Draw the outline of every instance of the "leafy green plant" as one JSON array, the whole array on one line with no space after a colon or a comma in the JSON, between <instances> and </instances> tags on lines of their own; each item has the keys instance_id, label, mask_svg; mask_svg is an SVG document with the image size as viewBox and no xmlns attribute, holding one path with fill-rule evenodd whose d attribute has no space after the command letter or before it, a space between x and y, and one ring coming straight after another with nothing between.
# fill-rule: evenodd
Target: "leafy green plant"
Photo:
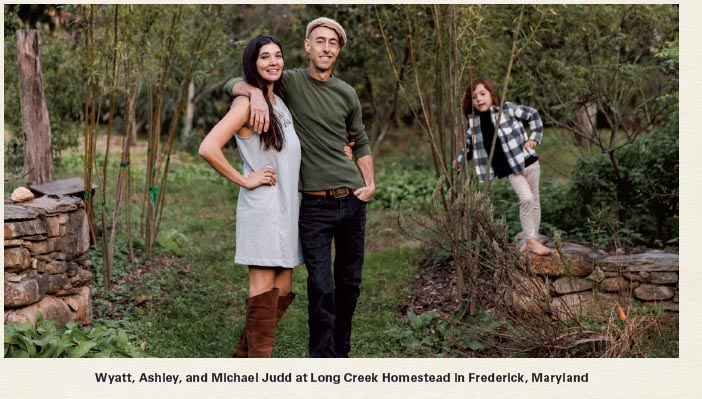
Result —
<instances>
[{"instance_id":1,"label":"leafy green plant","mask_svg":"<svg viewBox=\"0 0 702 399\"><path fill-rule=\"evenodd\" d=\"M4 356L16 358L53 358L66 357L70 358L93 357L142 357L141 351L130 343L128 335L123 329L98 326L87 328L82 328L75 322L70 322L60 330L56 330L56 323L40 317L35 329L31 324L16 322L6 324L4 330Z\"/></svg>"},{"instance_id":2,"label":"leafy green plant","mask_svg":"<svg viewBox=\"0 0 702 399\"><path fill-rule=\"evenodd\" d=\"M405 164L395 168L391 168L384 170L379 170L376 177L377 187L376 193L371 204L376 207L399 210L402 203L408 207L416 208L427 204L436 188L436 178L432 170L424 166L418 165L412 168L408 168Z\"/></svg>"},{"instance_id":3,"label":"leafy green plant","mask_svg":"<svg viewBox=\"0 0 702 399\"><path fill-rule=\"evenodd\" d=\"M177 230L173 229L173 230L164 231L156 238L156 243L174 255L179 256L183 256L187 253L186 250L188 242L188 238L182 233Z\"/></svg>"},{"instance_id":4,"label":"leafy green plant","mask_svg":"<svg viewBox=\"0 0 702 399\"><path fill-rule=\"evenodd\" d=\"M479 338L474 329L485 331L496 331L505 324L485 312L480 312L473 315L468 315L468 310L471 298L464 298L459 304L455 312L449 317L440 316L436 310L427 311L418 315L411 311L407 312L407 326L392 329L390 333L399 343L407 349L414 352L427 352L442 357L465 357L467 352L477 352L490 350L489 346Z\"/></svg>"}]
</instances>

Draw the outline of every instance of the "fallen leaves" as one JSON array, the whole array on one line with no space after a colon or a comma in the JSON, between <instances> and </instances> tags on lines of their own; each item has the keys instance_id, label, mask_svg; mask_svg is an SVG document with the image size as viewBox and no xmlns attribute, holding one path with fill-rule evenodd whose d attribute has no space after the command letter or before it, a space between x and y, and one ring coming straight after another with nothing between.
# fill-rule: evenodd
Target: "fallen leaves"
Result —
<instances>
[{"instance_id":1,"label":"fallen leaves","mask_svg":"<svg viewBox=\"0 0 702 399\"><path fill-rule=\"evenodd\" d=\"M136 306L141 306L152 305L153 303L153 295L151 294L140 294L135 297L135 302Z\"/></svg>"}]
</instances>

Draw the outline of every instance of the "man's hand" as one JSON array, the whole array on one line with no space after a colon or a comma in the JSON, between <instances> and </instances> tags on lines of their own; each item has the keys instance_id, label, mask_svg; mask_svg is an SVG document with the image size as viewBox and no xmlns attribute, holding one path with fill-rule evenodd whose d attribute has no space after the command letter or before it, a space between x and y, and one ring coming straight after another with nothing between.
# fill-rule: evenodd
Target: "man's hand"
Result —
<instances>
[{"instance_id":1,"label":"man's hand","mask_svg":"<svg viewBox=\"0 0 702 399\"><path fill-rule=\"evenodd\" d=\"M359 199L364 202L368 202L371 199L375 192L375 186L374 185L370 186L362 187L354 191L354 195Z\"/></svg>"},{"instance_id":2,"label":"man's hand","mask_svg":"<svg viewBox=\"0 0 702 399\"><path fill-rule=\"evenodd\" d=\"M359 188L354 191L354 195L361 200L367 203L375 193L374 168L373 159L371 155L366 155L357 159L357 165L359 168L363 177L366 186Z\"/></svg>"},{"instance_id":3,"label":"man's hand","mask_svg":"<svg viewBox=\"0 0 702 399\"><path fill-rule=\"evenodd\" d=\"M268 105L261 90L256 89L251 91L250 100L250 113L249 124L256 133L259 134L268 131L270 123L270 118Z\"/></svg>"}]
</instances>

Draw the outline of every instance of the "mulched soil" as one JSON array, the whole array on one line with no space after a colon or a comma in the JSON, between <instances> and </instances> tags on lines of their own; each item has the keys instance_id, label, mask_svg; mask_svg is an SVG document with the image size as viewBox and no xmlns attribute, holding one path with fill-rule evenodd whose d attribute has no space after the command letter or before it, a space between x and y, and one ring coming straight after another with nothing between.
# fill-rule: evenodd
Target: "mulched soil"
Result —
<instances>
[{"instance_id":1,"label":"mulched soil","mask_svg":"<svg viewBox=\"0 0 702 399\"><path fill-rule=\"evenodd\" d=\"M456 279L455 270L453 266L449 264L436 265L431 263L420 265L417 275L412 283L411 294L400 308L399 311L402 316L406 315L410 310L416 314L420 314L431 310L435 310L444 315L452 314L455 310L459 302L456 298Z\"/></svg>"}]
</instances>

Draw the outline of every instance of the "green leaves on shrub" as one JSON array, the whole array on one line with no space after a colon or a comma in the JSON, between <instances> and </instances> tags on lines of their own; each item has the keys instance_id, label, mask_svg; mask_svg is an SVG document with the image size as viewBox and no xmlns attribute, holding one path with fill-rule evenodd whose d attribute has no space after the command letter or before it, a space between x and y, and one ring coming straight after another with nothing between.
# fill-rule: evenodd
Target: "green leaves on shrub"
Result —
<instances>
[{"instance_id":1,"label":"green leaves on shrub","mask_svg":"<svg viewBox=\"0 0 702 399\"><path fill-rule=\"evenodd\" d=\"M665 124L618 151L618 166L623 179L618 180L608 157L604 155L578 160L571 181L566 185L542 180L540 187L541 217L541 233L548 235L553 234L553 229L561 231L570 238L587 241L602 247L626 246L677 247L679 232L679 145L677 113L672 109ZM512 236L522 230L519 220L519 203L513 190L505 178L493 182L490 194L496 217L503 218Z\"/></svg>"},{"instance_id":2,"label":"green leaves on shrub","mask_svg":"<svg viewBox=\"0 0 702 399\"><path fill-rule=\"evenodd\" d=\"M396 168L391 168L383 170L379 170L376 180L377 189L372 202L373 206L398 210L404 201L405 206L415 208L427 204L436 188L436 178L433 171L429 168L424 166L416 166L413 168L407 168L403 165Z\"/></svg>"},{"instance_id":3,"label":"green leaves on shrub","mask_svg":"<svg viewBox=\"0 0 702 399\"><path fill-rule=\"evenodd\" d=\"M63 329L56 331L55 322L40 318L35 329L31 324L15 322L4 325L4 356L15 358L38 358L127 357L142 357L142 353L130 342L126 332L121 329L110 328L103 326L96 326L88 328L82 328L75 322L69 322Z\"/></svg>"}]
</instances>

